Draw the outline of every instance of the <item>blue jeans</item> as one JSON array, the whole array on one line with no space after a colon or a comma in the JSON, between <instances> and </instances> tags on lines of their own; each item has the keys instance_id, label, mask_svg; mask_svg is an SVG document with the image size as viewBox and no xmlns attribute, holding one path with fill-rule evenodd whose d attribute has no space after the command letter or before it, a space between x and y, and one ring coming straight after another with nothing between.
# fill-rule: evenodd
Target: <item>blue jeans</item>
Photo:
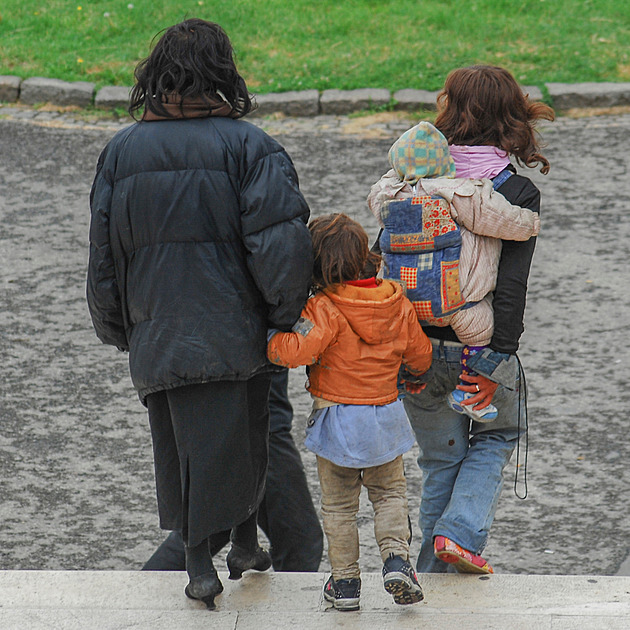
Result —
<instances>
[{"instance_id":1,"label":"blue jeans","mask_svg":"<svg viewBox=\"0 0 630 630\"><path fill-rule=\"evenodd\" d=\"M423 540L416 567L419 572L445 573L450 566L434 557L433 550L433 538L439 535L446 536L474 554L480 554L485 547L503 484L503 470L508 463L518 440L519 431L524 429L525 406L522 397L519 374L515 370L513 391L499 385L492 402L500 412L497 419L490 423L471 422L469 418L450 409L446 403L447 394L456 387L461 370L461 344L433 340L433 363L426 377L428 384L419 394L405 396L404 404L420 448L418 463L423 473L423 482L419 523Z\"/></svg>"}]
</instances>

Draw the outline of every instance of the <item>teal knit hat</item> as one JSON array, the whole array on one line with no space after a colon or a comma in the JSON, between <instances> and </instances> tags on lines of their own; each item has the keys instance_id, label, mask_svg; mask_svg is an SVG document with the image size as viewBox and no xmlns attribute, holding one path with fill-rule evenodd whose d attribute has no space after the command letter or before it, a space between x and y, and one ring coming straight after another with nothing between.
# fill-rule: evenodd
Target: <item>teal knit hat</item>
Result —
<instances>
[{"instance_id":1,"label":"teal knit hat","mask_svg":"<svg viewBox=\"0 0 630 630\"><path fill-rule=\"evenodd\" d=\"M450 155L447 140L438 129L428 122L423 121L404 133L400 137L392 146L389 152L389 158L391 166L402 180L414 186L421 178L455 177L455 165Z\"/></svg>"}]
</instances>

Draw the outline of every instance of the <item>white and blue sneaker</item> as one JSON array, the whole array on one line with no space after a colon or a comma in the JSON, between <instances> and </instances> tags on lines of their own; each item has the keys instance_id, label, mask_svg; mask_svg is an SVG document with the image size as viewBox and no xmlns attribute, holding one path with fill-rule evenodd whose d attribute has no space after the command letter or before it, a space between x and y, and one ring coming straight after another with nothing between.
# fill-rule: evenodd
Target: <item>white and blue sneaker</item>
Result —
<instances>
[{"instance_id":1,"label":"white and blue sneaker","mask_svg":"<svg viewBox=\"0 0 630 630\"><path fill-rule=\"evenodd\" d=\"M447 395L447 403L450 408L459 413L467 415L475 421L483 423L488 423L494 421L498 415L498 409L493 405L489 405L482 409L476 409L475 406L464 404L464 401L476 395L476 393L466 392L456 389Z\"/></svg>"}]
</instances>

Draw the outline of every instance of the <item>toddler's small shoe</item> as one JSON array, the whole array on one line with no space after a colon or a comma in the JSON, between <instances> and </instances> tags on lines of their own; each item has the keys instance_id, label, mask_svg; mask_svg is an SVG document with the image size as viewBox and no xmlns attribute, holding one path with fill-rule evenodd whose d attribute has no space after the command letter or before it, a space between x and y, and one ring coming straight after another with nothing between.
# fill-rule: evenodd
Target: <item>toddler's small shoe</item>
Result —
<instances>
[{"instance_id":1,"label":"toddler's small shoe","mask_svg":"<svg viewBox=\"0 0 630 630\"><path fill-rule=\"evenodd\" d=\"M385 562L382 572L385 590L392 595L395 603L402 605L417 603L423 600L423 593L417 579L416 573L411 564L400 556L391 553Z\"/></svg>"},{"instance_id":2,"label":"toddler's small shoe","mask_svg":"<svg viewBox=\"0 0 630 630\"><path fill-rule=\"evenodd\" d=\"M343 611L354 611L359 610L359 603L361 587L361 578L341 579L336 581L331 575L324 587L323 594L325 599L333 604L334 608Z\"/></svg>"},{"instance_id":3,"label":"toddler's small shoe","mask_svg":"<svg viewBox=\"0 0 630 630\"><path fill-rule=\"evenodd\" d=\"M497 418L498 414L497 408L491 404L482 409L476 409L474 405L468 405L463 402L476 395L476 393L466 392L457 389L448 394L447 398L447 402L450 408L459 413L467 415L477 422L486 423L491 422Z\"/></svg>"},{"instance_id":4,"label":"toddler's small shoe","mask_svg":"<svg viewBox=\"0 0 630 630\"><path fill-rule=\"evenodd\" d=\"M434 555L439 559L454 566L457 571L461 573L473 573L490 574L494 573L493 569L483 557L474 554L463 548L453 541L443 536L436 536L434 542Z\"/></svg>"}]
</instances>

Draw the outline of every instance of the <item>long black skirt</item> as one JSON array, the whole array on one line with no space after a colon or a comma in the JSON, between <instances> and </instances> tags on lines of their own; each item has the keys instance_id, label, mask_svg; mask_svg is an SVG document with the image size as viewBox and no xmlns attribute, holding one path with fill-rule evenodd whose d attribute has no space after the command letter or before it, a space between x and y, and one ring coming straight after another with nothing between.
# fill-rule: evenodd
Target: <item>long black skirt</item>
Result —
<instances>
[{"instance_id":1,"label":"long black skirt","mask_svg":"<svg viewBox=\"0 0 630 630\"><path fill-rule=\"evenodd\" d=\"M187 545L196 546L211 534L229 529L245 521L258 507L263 497L268 457L269 416L268 403L271 374L263 374L246 381L220 381L182 387L155 393L147 396L147 402L153 445L158 508L160 527L167 530L180 529Z\"/></svg>"}]
</instances>

